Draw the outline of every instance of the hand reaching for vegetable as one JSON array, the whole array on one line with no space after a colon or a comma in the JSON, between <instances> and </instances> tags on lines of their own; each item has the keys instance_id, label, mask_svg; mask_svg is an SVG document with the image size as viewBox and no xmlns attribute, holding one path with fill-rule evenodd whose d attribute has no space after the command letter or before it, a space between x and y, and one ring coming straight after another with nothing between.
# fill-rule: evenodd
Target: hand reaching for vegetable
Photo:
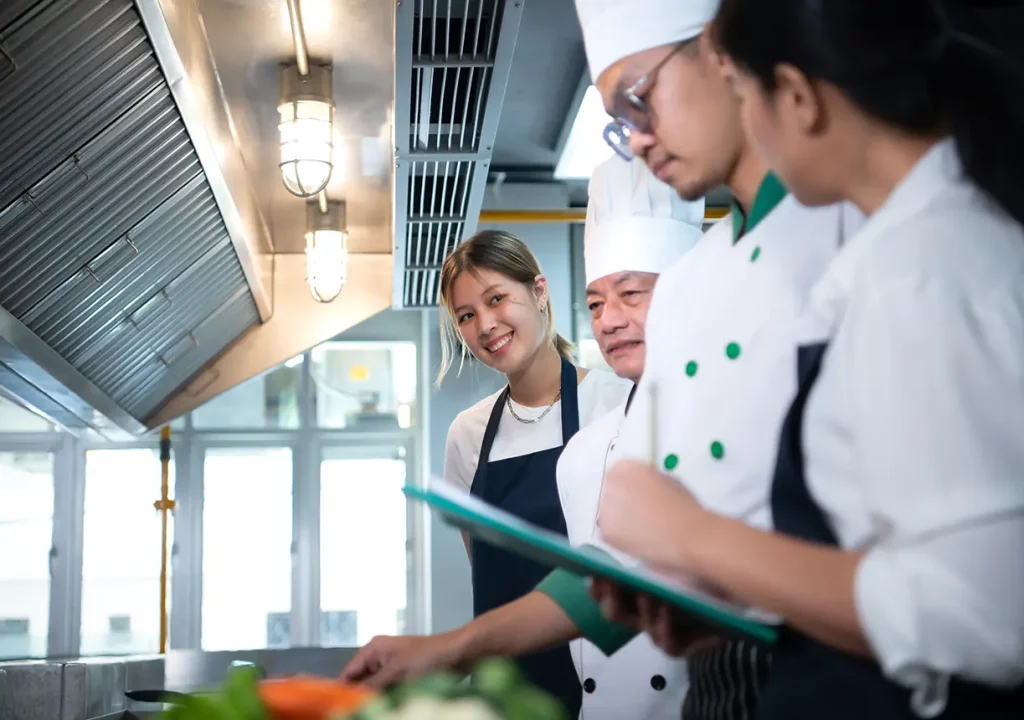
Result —
<instances>
[{"instance_id":1,"label":"hand reaching for vegetable","mask_svg":"<svg viewBox=\"0 0 1024 720\"><path fill-rule=\"evenodd\" d=\"M457 668L461 661L458 644L454 638L447 634L426 636L380 636L373 638L369 644L360 649L353 659L341 670L341 680L351 682L356 682L375 688L385 688L397 682L417 678L436 670Z\"/></svg>"},{"instance_id":2,"label":"hand reaching for vegetable","mask_svg":"<svg viewBox=\"0 0 1024 720\"><path fill-rule=\"evenodd\" d=\"M722 640L713 632L690 623L669 605L647 595L634 594L607 580L595 578L591 582L591 594L600 605L603 613L609 620L645 633L650 636L652 642L670 657L684 657L716 644Z\"/></svg>"}]
</instances>

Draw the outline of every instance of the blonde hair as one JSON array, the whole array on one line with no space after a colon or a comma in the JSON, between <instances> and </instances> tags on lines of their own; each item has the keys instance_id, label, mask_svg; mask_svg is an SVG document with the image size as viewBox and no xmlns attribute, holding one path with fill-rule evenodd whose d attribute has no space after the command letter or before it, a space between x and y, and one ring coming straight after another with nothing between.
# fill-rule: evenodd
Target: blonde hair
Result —
<instances>
[{"instance_id":1,"label":"blonde hair","mask_svg":"<svg viewBox=\"0 0 1024 720\"><path fill-rule=\"evenodd\" d=\"M539 262L523 241L508 232L495 230L486 230L477 233L458 246L443 262L440 279L440 292L441 318L440 329L442 353L441 365L437 379L438 386L453 365L456 352L460 353L459 374L469 352L458 328L452 294L454 283L465 272L494 271L530 288L541 273ZM554 312L549 298L543 310L546 320L546 337L561 357L575 363L575 349L572 343L555 331Z\"/></svg>"}]
</instances>

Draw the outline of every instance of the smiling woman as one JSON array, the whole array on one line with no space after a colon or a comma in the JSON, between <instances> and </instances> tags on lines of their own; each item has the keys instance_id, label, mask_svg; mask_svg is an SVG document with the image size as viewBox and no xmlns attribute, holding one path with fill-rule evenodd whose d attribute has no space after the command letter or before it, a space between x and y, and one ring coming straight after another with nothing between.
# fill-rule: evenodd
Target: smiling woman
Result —
<instances>
[{"instance_id":1,"label":"smiling woman","mask_svg":"<svg viewBox=\"0 0 1024 720\"><path fill-rule=\"evenodd\" d=\"M565 535L567 526L559 499L555 471L563 447L579 429L623 403L631 385L608 372L583 370L574 366L572 345L556 333L547 284L535 257L521 240L506 232L484 231L467 240L444 262L441 277L443 363L439 383L459 354L463 361L468 354L507 377L508 387L458 414L449 431L445 459L444 480L535 524ZM474 612L477 616L528 594L551 569L466 537L472 569ZM579 711L582 689L566 645L519 660L527 679L557 696L574 717Z\"/></svg>"}]
</instances>

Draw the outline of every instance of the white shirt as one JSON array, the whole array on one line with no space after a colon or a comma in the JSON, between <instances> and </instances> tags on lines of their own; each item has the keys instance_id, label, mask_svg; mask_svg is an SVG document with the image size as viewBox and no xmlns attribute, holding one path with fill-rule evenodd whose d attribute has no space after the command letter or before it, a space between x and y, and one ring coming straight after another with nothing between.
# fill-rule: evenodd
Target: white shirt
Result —
<instances>
[{"instance_id":1,"label":"white shirt","mask_svg":"<svg viewBox=\"0 0 1024 720\"><path fill-rule=\"evenodd\" d=\"M582 684L591 680L595 691L583 694L580 720L677 720L689 683L686 661L668 657L655 646L648 635L640 634L609 657L586 639L571 644L572 657ZM597 516L604 475L612 460L620 428L625 418L626 403L624 400L618 407L593 422L574 436L561 454L557 469L558 490L566 520L569 542L576 546L587 544L604 547L597 537ZM656 677L664 681L662 690L655 689Z\"/></svg>"},{"instance_id":2,"label":"white shirt","mask_svg":"<svg viewBox=\"0 0 1024 720\"><path fill-rule=\"evenodd\" d=\"M1024 230L965 178L952 142L946 140L925 156L832 264L814 292L809 332L831 337L819 379L809 397L804 420L804 451L809 490L824 510L843 548L868 551L856 575L855 597L861 623L884 672L895 681L916 689L915 707L923 716L944 708L945 692L926 697L938 674L954 674L989 685L1010 686L1024 682L1024 344Z\"/></svg>"},{"instance_id":3,"label":"white shirt","mask_svg":"<svg viewBox=\"0 0 1024 720\"><path fill-rule=\"evenodd\" d=\"M806 308L811 288L837 253L839 245L864 219L848 205L810 209L787 196L735 244L730 216L717 223L691 251L658 279L646 325L647 356L644 374L615 451L624 458L650 462L653 446L657 466L672 473L709 509L765 529L770 526L769 494L780 424L796 390L795 324ZM657 439L651 446L651 387L656 388Z\"/></svg>"},{"instance_id":4,"label":"white shirt","mask_svg":"<svg viewBox=\"0 0 1024 720\"><path fill-rule=\"evenodd\" d=\"M444 480L469 492L478 465L481 446L488 421L500 391L489 396L458 414L449 429L444 462ZM527 455L563 445L561 421L561 399L541 420L532 424L523 423L513 417L506 406L503 411L488 461L494 461ZM632 384L606 371L590 370L577 386L580 427L582 429L626 400ZM546 408L531 408L512 402L517 415L524 418L534 418L540 416Z\"/></svg>"}]
</instances>

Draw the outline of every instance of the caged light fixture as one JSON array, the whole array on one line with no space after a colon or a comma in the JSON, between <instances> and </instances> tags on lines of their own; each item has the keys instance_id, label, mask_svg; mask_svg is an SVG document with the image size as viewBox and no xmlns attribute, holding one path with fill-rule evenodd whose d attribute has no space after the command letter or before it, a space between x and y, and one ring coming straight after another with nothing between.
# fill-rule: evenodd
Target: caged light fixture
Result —
<instances>
[{"instance_id":1,"label":"caged light fixture","mask_svg":"<svg viewBox=\"0 0 1024 720\"><path fill-rule=\"evenodd\" d=\"M312 297L320 303L330 303L341 293L347 279L348 259L346 220L346 204L342 201L329 201L321 194L319 201L313 200L307 203L306 262L306 278Z\"/></svg>"},{"instance_id":2,"label":"caged light fixture","mask_svg":"<svg viewBox=\"0 0 1024 720\"><path fill-rule=\"evenodd\" d=\"M332 69L327 65L307 65L303 74L302 63L284 65L281 71L279 114L280 152L280 166L285 187L293 194L300 197L313 197L326 188L333 171L333 123L334 105L332 89Z\"/></svg>"}]
</instances>

